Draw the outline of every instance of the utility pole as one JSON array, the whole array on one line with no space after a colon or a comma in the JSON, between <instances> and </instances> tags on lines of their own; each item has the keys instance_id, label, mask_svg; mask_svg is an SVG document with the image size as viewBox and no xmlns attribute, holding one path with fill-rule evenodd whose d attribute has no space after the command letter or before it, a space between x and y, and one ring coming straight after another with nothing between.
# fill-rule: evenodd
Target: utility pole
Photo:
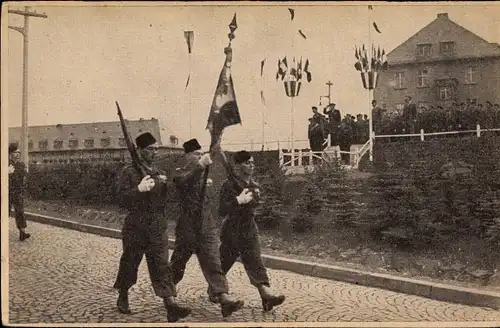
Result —
<instances>
[{"instance_id":1,"label":"utility pole","mask_svg":"<svg viewBox=\"0 0 500 328\"><path fill-rule=\"evenodd\" d=\"M29 166L28 151L28 113L27 109L28 101L28 45L29 17L47 18L47 15L29 11L29 7L26 6L24 11L18 10L8 10L8 13L16 14L24 16L24 27L8 26L8 27L19 32L23 35L24 44L23 45L23 83L22 92L23 96L22 101L22 122L21 145L21 159L26 165L27 171Z\"/></svg>"}]
</instances>

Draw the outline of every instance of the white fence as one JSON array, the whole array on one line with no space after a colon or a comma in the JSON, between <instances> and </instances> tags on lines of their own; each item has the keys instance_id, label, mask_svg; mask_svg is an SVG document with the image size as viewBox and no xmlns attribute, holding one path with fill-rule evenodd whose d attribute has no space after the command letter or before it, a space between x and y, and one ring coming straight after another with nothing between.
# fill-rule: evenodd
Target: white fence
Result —
<instances>
[{"instance_id":1,"label":"white fence","mask_svg":"<svg viewBox=\"0 0 500 328\"><path fill-rule=\"evenodd\" d=\"M340 158L342 154L349 154L349 163L347 166L350 168L357 169L363 156L369 152L370 148L370 139L358 149L349 152L345 151L340 151L339 147L331 147L330 135L323 145L326 146L325 150L317 152L300 150L291 150L283 151L280 147L279 152L279 158L281 167L287 168L302 167L312 167L316 164L326 161L326 162ZM421 141L425 141L426 136L439 136L450 135L469 134L473 133L476 137L480 137L482 133L491 132L500 132L500 128L482 129L478 123L475 130L452 131L438 132L433 132L427 133L422 129L417 133L382 135L377 135L373 134L374 138L415 137L419 137Z\"/></svg>"},{"instance_id":2,"label":"white fence","mask_svg":"<svg viewBox=\"0 0 500 328\"><path fill-rule=\"evenodd\" d=\"M403 137L420 137L420 141L425 141L425 136L431 136L450 135L467 134L474 133L477 137L481 137L481 133L490 132L496 132L500 131L500 128L486 129L482 129L478 123L475 130L452 131L438 132L425 133L425 131L421 128L420 133L408 134L402 134L380 135L374 135L375 138L380 138Z\"/></svg>"}]
</instances>

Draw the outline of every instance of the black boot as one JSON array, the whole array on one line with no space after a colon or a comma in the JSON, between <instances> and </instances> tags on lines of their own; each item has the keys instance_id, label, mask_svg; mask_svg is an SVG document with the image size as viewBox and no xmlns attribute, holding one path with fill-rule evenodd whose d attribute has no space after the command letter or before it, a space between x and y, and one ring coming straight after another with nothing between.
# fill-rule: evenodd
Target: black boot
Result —
<instances>
[{"instance_id":1,"label":"black boot","mask_svg":"<svg viewBox=\"0 0 500 328\"><path fill-rule=\"evenodd\" d=\"M174 303L173 304L169 304L165 301L164 300L164 304L167 311L167 318L168 322L175 322L188 316L191 314L191 309L184 307Z\"/></svg>"},{"instance_id":2,"label":"black boot","mask_svg":"<svg viewBox=\"0 0 500 328\"><path fill-rule=\"evenodd\" d=\"M20 241L23 241L27 239L31 236L30 234L22 231L20 231L20 235L19 237Z\"/></svg>"},{"instance_id":3,"label":"black boot","mask_svg":"<svg viewBox=\"0 0 500 328\"><path fill-rule=\"evenodd\" d=\"M132 313L129 307L128 295L128 291L120 291L119 296L117 302L117 307L120 313L126 314L130 314Z\"/></svg>"},{"instance_id":4,"label":"black boot","mask_svg":"<svg viewBox=\"0 0 500 328\"><path fill-rule=\"evenodd\" d=\"M222 316L225 318L229 316L234 312L241 309L244 305L244 302L240 300L232 301L233 300L222 301L219 299L221 310Z\"/></svg>"},{"instance_id":5,"label":"black boot","mask_svg":"<svg viewBox=\"0 0 500 328\"><path fill-rule=\"evenodd\" d=\"M265 313L272 310L274 306L277 306L281 304L285 301L285 296L283 295L276 295L278 296L272 295L267 295L262 297L262 305Z\"/></svg>"},{"instance_id":6,"label":"black boot","mask_svg":"<svg viewBox=\"0 0 500 328\"><path fill-rule=\"evenodd\" d=\"M212 293L210 287L208 287L207 292L209 299L209 301L216 304L220 301L218 296Z\"/></svg>"}]
</instances>

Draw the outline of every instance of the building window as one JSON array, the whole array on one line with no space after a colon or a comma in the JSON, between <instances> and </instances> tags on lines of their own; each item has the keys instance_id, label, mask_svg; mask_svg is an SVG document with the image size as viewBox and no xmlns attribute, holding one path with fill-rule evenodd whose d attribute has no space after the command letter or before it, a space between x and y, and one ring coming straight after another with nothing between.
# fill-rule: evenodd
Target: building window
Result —
<instances>
[{"instance_id":1,"label":"building window","mask_svg":"<svg viewBox=\"0 0 500 328\"><path fill-rule=\"evenodd\" d=\"M396 72L394 75L394 88L396 89L400 89L404 88L404 73L402 72Z\"/></svg>"},{"instance_id":2,"label":"building window","mask_svg":"<svg viewBox=\"0 0 500 328\"><path fill-rule=\"evenodd\" d=\"M425 70L419 70L417 74L417 87L428 87L428 70L424 69Z\"/></svg>"},{"instance_id":3,"label":"building window","mask_svg":"<svg viewBox=\"0 0 500 328\"><path fill-rule=\"evenodd\" d=\"M425 57L431 55L431 44L420 44L418 45L417 46L417 56L421 57Z\"/></svg>"},{"instance_id":4,"label":"building window","mask_svg":"<svg viewBox=\"0 0 500 328\"><path fill-rule=\"evenodd\" d=\"M33 141L30 140L28 143L28 149L31 150L33 149Z\"/></svg>"},{"instance_id":5,"label":"building window","mask_svg":"<svg viewBox=\"0 0 500 328\"><path fill-rule=\"evenodd\" d=\"M102 148L103 147L109 147L110 145L110 138L101 138L100 143Z\"/></svg>"},{"instance_id":6,"label":"building window","mask_svg":"<svg viewBox=\"0 0 500 328\"><path fill-rule=\"evenodd\" d=\"M38 148L41 150L47 150L48 148L48 141L46 140L42 140L38 142Z\"/></svg>"},{"instance_id":7,"label":"building window","mask_svg":"<svg viewBox=\"0 0 500 328\"><path fill-rule=\"evenodd\" d=\"M442 100L447 100L451 99L451 91L450 87L444 86L439 88L439 99Z\"/></svg>"},{"instance_id":8,"label":"building window","mask_svg":"<svg viewBox=\"0 0 500 328\"><path fill-rule=\"evenodd\" d=\"M440 53L444 55L452 55L454 52L454 42L441 42L440 45Z\"/></svg>"},{"instance_id":9,"label":"building window","mask_svg":"<svg viewBox=\"0 0 500 328\"><path fill-rule=\"evenodd\" d=\"M465 75L465 80L467 84L473 84L477 82L477 72L475 68L473 67L467 67Z\"/></svg>"},{"instance_id":10,"label":"building window","mask_svg":"<svg viewBox=\"0 0 500 328\"><path fill-rule=\"evenodd\" d=\"M93 148L94 146L94 140L92 139L86 139L84 142L85 149L86 148Z\"/></svg>"},{"instance_id":11,"label":"building window","mask_svg":"<svg viewBox=\"0 0 500 328\"><path fill-rule=\"evenodd\" d=\"M77 139L70 139L69 142L69 148L74 149L78 148L79 140Z\"/></svg>"},{"instance_id":12,"label":"building window","mask_svg":"<svg viewBox=\"0 0 500 328\"><path fill-rule=\"evenodd\" d=\"M126 146L126 142L125 138L119 138L119 146L124 147Z\"/></svg>"},{"instance_id":13,"label":"building window","mask_svg":"<svg viewBox=\"0 0 500 328\"><path fill-rule=\"evenodd\" d=\"M56 149L62 149L63 147L63 141L61 140L55 140L53 143L53 148Z\"/></svg>"}]
</instances>

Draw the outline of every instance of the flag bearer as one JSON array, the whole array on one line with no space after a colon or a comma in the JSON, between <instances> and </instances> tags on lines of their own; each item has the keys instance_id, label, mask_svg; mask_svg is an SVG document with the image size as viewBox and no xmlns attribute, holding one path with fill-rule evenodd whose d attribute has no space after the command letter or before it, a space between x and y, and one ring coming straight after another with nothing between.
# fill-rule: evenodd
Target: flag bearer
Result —
<instances>
[{"instance_id":1,"label":"flag bearer","mask_svg":"<svg viewBox=\"0 0 500 328\"><path fill-rule=\"evenodd\" d=\"M136 138L136 144L141 158L148 175L143 178L132 165L126 166L121 173L119 180L118 190L123 205L128 209L129 213L125 220L122 230L122 238L123 250L114 287L119 290L117 305L119 312L126 314L131 314L128 298L128 289L136 283L139 265L145 255L152 285L156 295L163 298L164 305L167 311L168 322L175 322L189 315L192 310L179 306L175 301L176 292L172 279L172 273L168 260L168 250L167 219L164 214L166 202L166 177L162 171L156 168L153 162L158 149L158 145L155 138L147 131Z\"/></svg>"},{"instance_id":2,"label":"flag bearer","mask_svg":"<svg viewBox=\"0 0 500 328\"><path fill-rule=\"evenodd\" d=\"M221 268L216 221L201 206L205 199L201 192L201 187L205 168L212 163L209 153L202 155L201 147L196 139L191 139L183 144L185 155L185 166L178 169L174 182L176 186L181 204L181 212L176 229L175 247L170 261L173 273L173 281L176 286L183 278L186 265L194 252L197 256L199 263L205 278L214 294L218 296L223 317L227 317L244 306L244 302L240 300L232 300L228 294L228 284L225 276Z\"/></svg>"},{"instance_id":3,"label":"flag bearer","mask_svg":"<svg viewBox=\"0 0 500 328\"><path fill-rule=\"evenodd\" d=\"M272 294L270 290L270 284L266 269L262 262L258 230L254 217L254 211L259 202L255 199L260 196L260 186L253 180L254 160L250 153L246 151L240 151L234 155L234 161L236 168L236 174L243 185L239 184L232 178L228 178L222 186L220 194L219 216L226 217L222 226L220 252L222 268L225 274L230 270L236 260L240 256L251 284L257 288L261 298L264 311L269 311L275 306L282 304L286 296ZM210 301L217 302L217 298L213 294L209 288Z\"/></svg>"}]
</instances>

